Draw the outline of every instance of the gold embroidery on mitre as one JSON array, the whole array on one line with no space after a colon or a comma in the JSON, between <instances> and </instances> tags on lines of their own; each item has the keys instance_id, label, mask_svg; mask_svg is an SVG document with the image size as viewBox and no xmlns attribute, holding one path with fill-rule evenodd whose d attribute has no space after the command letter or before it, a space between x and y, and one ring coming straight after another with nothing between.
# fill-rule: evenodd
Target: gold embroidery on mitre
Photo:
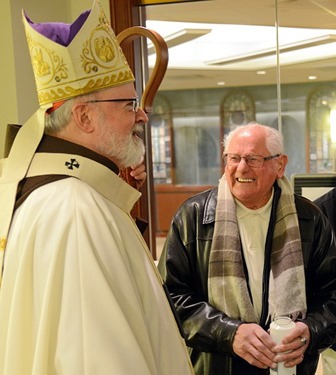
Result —
<instances>
[{"instance_id":1,"label":"gold embroidery on mitre","mask_svg":"<svg viewBox=\"0 0 336 375\"><path fill-rule=\"evenodd\" d=\"M100 59L101 60L105 62L110 62L115 56L115 52L114 54L112 43L110 39L106 37L101 36L97 38L96 37L94 44L96 54Z\"/></svg>"},{"instance_id":2,"label":"gold embroidery on mitre","mask_svg":"<svg viewBox=\"0 0 336 375\"><path fill-rule=\"evenodd\" d=\"M4 251L6 246L7 239L3 237L0 239L0 251Z\"/></svg>"},{"instance_id":3,"label":"gold embroidery on mitre","mask_svg":"<svg viewBox=\"0 0 336 375\"><path fill-rule=\"evenodd\" d=\"M38 51L35 51L35 55L34 56L34 51L32 51L33 54L32 59L33 57L33 62L34 68L36 72L37 77L43 77L49 74L50 74L50 67L48 63L44 61L42 51L40 48Z\"/></svg>"},{"instance_id":4,"label":"gold embroidery on mitre","mask_svg":"<svg viewBox=\"0 0 336 375\"><path fill-rule=\"evenodd\" d=\"M89 74L93 72L96 73L104 70L114 76L110 81L106 81L105 84L116 82L122 83L125 80L129 80L133 75L130 71L130 69L122 51L117 41L114 33L105 15L104 11L100 7L100 14L98 18L98 23L92 32L88 40L85 42L81 56L83 71ZM98 87L102 85L102 81L96 81Z\"/></svg>"},{"instance_id":5,"label":"gold embroidery on mitre","mask_svg":"<svg viewBox=\"0 0 336 375\"><path fill-rule=\"evenodd\" d=\"M29 24L24 16L24 21L29 49L33 66L39 102L41 106L59 101L68 99L95 91L135 81L134 77L103 9L96 0L90 14L74 38L68 46L63 46L44 36L37 31Z\"/></svg>"},{"instance_id":6,"label":"gold embroidery on mitre","mask_svg":"<svg viewBox=\"0 0 336 375\"><path fill-rule=\"evenodd\" d=\"M53 50L47 48L43 45L33 40L31 36L27 34L27 38L28 46L30 51L33 68L36 80L38 85L49 87L52 82L58 83L68 78L68 74L66 65L61 57L56 54Z\"/></svg>"},{"instance_id":7,"label":"gold embroidery on mitre","mask_svg":"<svg viewBox=\"0 0 336 375\"><path fill-rule=\"evenodd\" d=\"M82 94L82 88L78 89L73 88L75 87L69 86L60 86L59 88L49 89L44 91L40 91L38 94L39 102L42 103L52 103L57 102L65 98L69 98L77 96Z\"/></svg>"}]
</instances>

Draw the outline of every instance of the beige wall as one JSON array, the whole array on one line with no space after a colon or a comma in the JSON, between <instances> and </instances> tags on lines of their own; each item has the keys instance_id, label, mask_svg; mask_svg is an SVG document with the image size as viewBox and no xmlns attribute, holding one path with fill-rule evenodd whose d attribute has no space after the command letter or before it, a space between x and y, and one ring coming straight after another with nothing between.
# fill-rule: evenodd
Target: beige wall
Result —
<instances>
[{"instance_id":1,"label":"beige wall","mask_svg":"<svg viewBox=\"0 0 336 375\"><path fill-rule=\"evenodd\" d=\"M1 0L0 5L0 23L1 27L0 34L1 58L0 67L0 157L3 157L6 126L9 123L18 123L22 124L38 109L38 104L34 78L31 65L22 22L21 19L21 10L24 9L29 17L35 22L45 22L49 21L68 22L73 22L82 11L91 8L93 0ZM102 5L109 15L109 0L101 0Z\"/></svg>"},{"instance_id":2,"label":"beige wall","mask_svg":"<svg viewBox=\"0 0 336 375\"><path fill-rule=\"evenodd\" d=\"M18 115L17 112L16 95L15 72L14 61L13 42L11 42L12 32L12 21L10 15L10 0L2 0L0 7L0 23L1 27L0 38L1 58L0 81L0 158L3 154L3 147L5 132L5 124L11 121L16 121Z\"/></svg>"}]
</instances>

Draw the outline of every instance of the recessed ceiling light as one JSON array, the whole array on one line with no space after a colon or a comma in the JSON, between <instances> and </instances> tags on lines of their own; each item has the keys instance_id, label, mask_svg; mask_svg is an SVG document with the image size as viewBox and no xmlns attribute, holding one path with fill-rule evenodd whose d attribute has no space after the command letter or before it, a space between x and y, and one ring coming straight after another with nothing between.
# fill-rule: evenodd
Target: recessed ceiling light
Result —
<instances>
[{"instance_id":1,"label":"recessed ceiling light","mask_svg":"<svg viewBox=\"0 0 336 375\"><path fill-rule=\"evenodd\" d=\"M262 70L258 71L255 73L258 75L266 75L266 71Z\"/></svg>"},{"instance_id":2,"label":"recessed ceiling light","mask_svg":"<svg viewBox=\"0 0 336 375\"><path fill-rule=\"evenodd\" d=\"M284 57L286 53L287 57L294 53L294 57L298 50L302 56L303 55L302 50L304 52L316 47L326 46L336 42L336 34L328 34L320 36L298 41L292 43L284 44L278 48L278 52ZM235 63L240 63L249 61L254 60L258 60L269 57L273 58L276 54L277 50L276 47L270 47L262 50L258 50L237 55L204 62L208 65L218 65L222 66Z\"/></svg>"},{"instance_id":3,"label":"recessed ceiling light","mask_svg":"<svg viewBox=\"0 0 336 375\"><path fill-rule=\"evenodd\" d=\"M311 80L316 80L317 78L317 76L309 76L308 79Z\"/></svg>"},{"instance_id":4,"label":"recessed ceiling light","mask_svg":"<svg viewBox=\"0 0 336 375\"><path fill-rule=\"evenodd\" d=\"M224 86L225 84L225 82L224 81L221 81L217 82L217 85L220 86Z\"/></svg>"},{"instance_id":5,"label":"recessed ceiling light","mask_svg":"<svg viewBox=\"0 0 336 375\"><path fill-rule=\"evenodd\" d=\"M211 32L213 30L209 29L199 29L185 28L169 35L164 37L166 43L169 48L191 41L207 34ZM156 52L156 50L152 42L149 42L148 47L148 55L150 55Z\"/></svg>"}]
</instances>

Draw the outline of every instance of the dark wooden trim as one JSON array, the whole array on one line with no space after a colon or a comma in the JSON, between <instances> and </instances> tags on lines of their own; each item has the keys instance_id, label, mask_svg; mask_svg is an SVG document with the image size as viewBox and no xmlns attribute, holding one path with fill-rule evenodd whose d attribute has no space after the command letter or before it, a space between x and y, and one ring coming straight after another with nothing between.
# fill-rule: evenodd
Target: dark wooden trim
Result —
<instances>
[{"instance_id":1,"label":"dark wooden trim","mask_svg":"<svg viewBox=\"0 0 336 375\"><path fill-rule=\"evenodd\" d=\"M151 219L155 216L155 206L151 201L156 200L151 198L154 194L152 171L150 133L150 129L145 127L145 134L144 139L147 151L146 156L147 181L141 189L142 197L133 210L133 216L137 216L148 222L148 229L142 234L151 251L154 258L156 258L155 221ZM140 10L137 0L110 0L110 11L111 25L116 35L128 28L134 26L143 26L145 15L144 7ZM141 96L146 79L143 67L143 51L141 48L140 38L125 46L121 45L126 58L136 78L135 84L138 94Z\"/></svg>"},{"instance_id":2,"label":"dark wooden trim","mask_svg":"<svg viewBox=\"0 0 336 375\"><path fill-rule=\"evenodd\" d=\"M173 217L179 208L185 200L201 192L213 187L213 185L203 185L198 186L192 185L185 185L155 184L155 196L157 211L156 222L156 226L157 230L156 232L157 236L165 237L170 227L171 221Z\"/></svg>"}]
</instances>

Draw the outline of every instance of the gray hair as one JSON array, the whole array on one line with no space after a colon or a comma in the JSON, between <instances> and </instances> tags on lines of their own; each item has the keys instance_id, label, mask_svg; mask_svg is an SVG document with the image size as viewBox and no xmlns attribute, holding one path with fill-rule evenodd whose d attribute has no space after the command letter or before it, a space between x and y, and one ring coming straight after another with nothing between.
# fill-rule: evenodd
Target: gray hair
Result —
<instances>
[{"instance_id":1,"label":"gray hair","mask_svg":"<svg viewBox=\"0 0 336 375\"><path fill-rule=\"evenodd\" d=\"M56 110L45 117L45 133L51 135L56 133L66 127L69 122L70 122L72 113L72 109L73 105L79 102L84 102L89 100L93 100L95 98L95 94L90 93L90 94L81 95L67 100Z\"/></svg>"},{"instance_id":2,"label":"gray hair","mask_svg":"<svg viewBox=\"0 0 336 375\"><path fill-rule=\"evenodd\" d=\"M282 154L284 150L283 140L283 136L277 129L261 124L254 122L250 122L249 124L245 125L238 126L232 131L228 134L224 136L223 146L225 151L227 149L232 139L238 134L246 130L251 129L259 129L263 131L265 136L265 143L266 147L271 154Z\"/></svg>"}]
</instances>

